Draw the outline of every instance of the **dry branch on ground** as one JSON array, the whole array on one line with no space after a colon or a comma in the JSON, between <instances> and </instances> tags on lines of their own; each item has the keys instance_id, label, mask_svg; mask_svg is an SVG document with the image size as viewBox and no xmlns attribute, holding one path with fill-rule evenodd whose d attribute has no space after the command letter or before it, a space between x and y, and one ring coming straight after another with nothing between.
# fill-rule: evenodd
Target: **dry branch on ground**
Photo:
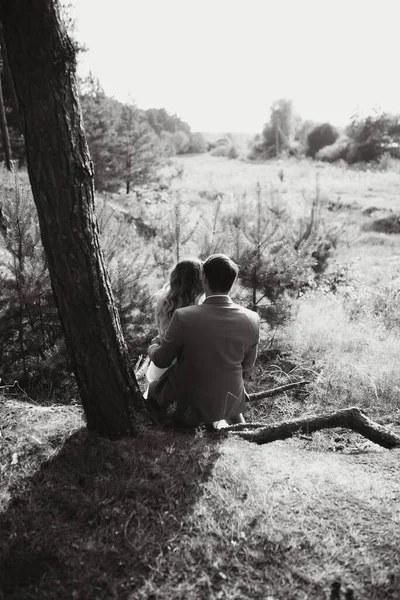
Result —
<instances>
[{"instance_id":1,"label":"dry branch on ground","mask_svg":"<svg viewBox=\"0 0 400 600\"><path fill-rule=\"evenodd\" d=\"M264 390L254 393L249 394L250 400L261 400L273 396L277 395L283 392L288 391L297 387L311 383L309 380L299 380L301 381L294 382L280 386L275 388Z\"/></svg>"},{"instance_id":2,"label":"dry branch on ground","mask_svg":"<svg viewBox=\"0 0 400 600\"><path fill-rule=\"evenodd\" d=\"M235 434L251 442L263 444L278 440L283 440L291 437L296 434L308 434L322 429L333 428L346 428L358 433L373 442L388 449L400 447L400 436L389 429L371 420L357 407L348 408L325 414L299 418L268 425L261 423L250 422L245 424L238 424L220 431Z\"/></svg>"}]
</instances>

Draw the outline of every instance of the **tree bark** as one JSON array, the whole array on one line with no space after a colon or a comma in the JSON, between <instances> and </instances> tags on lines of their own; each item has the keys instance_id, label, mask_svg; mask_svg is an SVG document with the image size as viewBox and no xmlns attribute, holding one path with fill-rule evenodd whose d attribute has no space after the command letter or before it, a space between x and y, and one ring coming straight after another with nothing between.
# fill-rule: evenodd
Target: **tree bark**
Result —
<instances>
[{"instance_id":1,"label":"tree bark","mask_svg":"<svg viewBox=\"0 0 400 600\"><path fill-rule=\"evenodd\" d=\"M100 247L94 200L94 175L84 132L77 90L75 52L59 18L57 0L0 0L0 18L22 120L26 147L28 172L38 213L42 239L47 259L51 282L89 428L111 438L134 435L145 418L145 406L129 359L102 254Z\"/></svg>"},{"instance_id":2,"label":"tree bark","mask_svg":"<svg viewBox=\"0 0 400 600\"><path fill-rule=\"evenodd\" d=\"M13 115L18 128L20 133L22 133L22 126L19 111L18 102L15 90L14 82L10 70L7 49L5 43L3 32L1 25L0 26L0 35L1 57L3 61L3 66L4 74L8 90L9 90L11 102L11 107L13 111Z\"/></svg>"},{"instance_id":3,"label":"tree bark","mask_svg":"<svg viewBox=\"0 0 400 600\"><path fill-rule=\"evenodd\" d=\"M1 82L1 77L0 79L0 124L2 135L6 166L9 171L12 171L12 157L11 146L6 116L3 94ZM2 69L0 69L0 74L1 76Z\"/></svg>"},{"instance_id":4,"label":"tree bark","mask_svg":"<svg viewBox=\"0 0 400 600\"><path fill-rule=\"evenodd\" d=\"M265 426L265 423L252 423L240 424L220 430L222 434L226 432L236 434L249 441L261 444L289 438L296 434L308 434L325 428L346 428L355 431L371 441L388 449L400 447L400 436L383 426L371 420L356 407L352 407L334 412L317 416L305 417L277 423Z\"/></svg>"}]
</instances>

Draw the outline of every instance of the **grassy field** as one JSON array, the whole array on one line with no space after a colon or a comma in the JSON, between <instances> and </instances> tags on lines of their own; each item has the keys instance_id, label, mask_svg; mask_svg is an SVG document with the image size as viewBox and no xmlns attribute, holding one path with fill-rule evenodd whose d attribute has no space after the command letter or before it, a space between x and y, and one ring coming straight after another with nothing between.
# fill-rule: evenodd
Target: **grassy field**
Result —
<instances>
[{"instance_id":1,"label":"grassy field","mask_svg":"<svg viewBox=\"0 0 400 600\"><path fill-rule=\"evenodd\" d=\"M353 590L355 600L397 600L400 596L400 519L399 450L387 451L345 430L328 431L262 446L198 431L194 434L153 430L143 438L111 442L86 434L79 405L45 407L7 395L0 402L1 483L0 502L0 598L13 600L54 599L209 599L329 600L334 582ZM269 422L353 405L400 433L400 358L398 281L400 276L400 236L368 230L380 215L400 214L399 171L396 163L388 170L356 170L338 166L291 160L254 164L207 156L179 158L184 167L183 177L174 184L185 202L203 212L215 202L215 193L223 194L221 203L232 203L237 195L254 190L257 182L279 190L279 195L298 215L308 208L318 185L324 217L343 229L331 269L346 265L346 282L335 295L321 290L306 294L296 302L294 321L273 331L264 326L261 348L276 359L258 363L248 385L251 390L306 378L313 382L305 390L276 396L249 407L249 417Z\"/></svg>"}]
</instances>

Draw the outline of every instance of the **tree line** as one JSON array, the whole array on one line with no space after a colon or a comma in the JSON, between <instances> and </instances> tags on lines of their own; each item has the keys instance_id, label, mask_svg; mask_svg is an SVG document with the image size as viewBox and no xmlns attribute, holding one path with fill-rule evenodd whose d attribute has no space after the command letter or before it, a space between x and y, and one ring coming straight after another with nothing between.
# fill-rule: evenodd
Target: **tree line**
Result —
<instances>
[{"instance_id":1,"label":"tree line","mask_svg":"<svg viewBox=\"0 0 400 600\"><path fill-rule=\"evenodd\" d=\"M287 155L300 157L305 155L314 159L330 162L343 160L349 164L376 161L386 153L396 158L400 158L400 116L378 111L364 118L354 115L348 126L340 130L327 122L321 123L316 123L312 121L303 121L301 117L294 112L292 100L283 98L275 101L271 107L269 120L265 125L261 133L252 140L249 159L266 159Z\"/></svg>"},{"instance_id":2,"label":"tree line","mask_svg":"<svg viewBox=\"0 0 400 600\"><path fill-rule=\"evenodd\" d=\"M202 134L191 131L190 126L176 115L170 113L164 108L139 109L133 102L123 103L112 97L107 96L98 79L90 75L84 79L78 81L79 99L84 121L85 131L95 169L95 186L98 191L115 191L123 187L128 194L134 186L156 183L159 179L159 171L166 163L169 157L179 154L201 153L207 151L207 145ZM22 167L26 161L23 132L13 80L10 75L7 54L3 43L1 54L1 66L0 121L1 127L0 160L5 162L9 168L12 159Z\"/></svg>"}]
</instances>

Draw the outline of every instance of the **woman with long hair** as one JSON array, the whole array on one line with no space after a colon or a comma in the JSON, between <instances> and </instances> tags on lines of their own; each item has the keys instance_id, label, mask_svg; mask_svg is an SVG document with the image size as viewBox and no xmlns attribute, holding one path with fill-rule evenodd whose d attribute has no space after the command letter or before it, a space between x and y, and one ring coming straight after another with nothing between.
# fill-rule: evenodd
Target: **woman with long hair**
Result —
<instances>
[{"instance_id":1,"label":"woman with long hair","mask_svg":"<svg viewBox=\"0 0 400 600\"><path fill-rule=\"evenodd\" d=\"M179 261L172 270L170 274L169 280L158 293L155 308L155 320L159 336L163 337L167 330L171 319L176 309L196 304L200 304L204 298L203 287L202 283L203 269L202 261L196 258ZM148 382L157 381L161 376L169 367L162 369L157 367L151 362L147 371L146 375Z\"/></svg>"}]
</instances>

